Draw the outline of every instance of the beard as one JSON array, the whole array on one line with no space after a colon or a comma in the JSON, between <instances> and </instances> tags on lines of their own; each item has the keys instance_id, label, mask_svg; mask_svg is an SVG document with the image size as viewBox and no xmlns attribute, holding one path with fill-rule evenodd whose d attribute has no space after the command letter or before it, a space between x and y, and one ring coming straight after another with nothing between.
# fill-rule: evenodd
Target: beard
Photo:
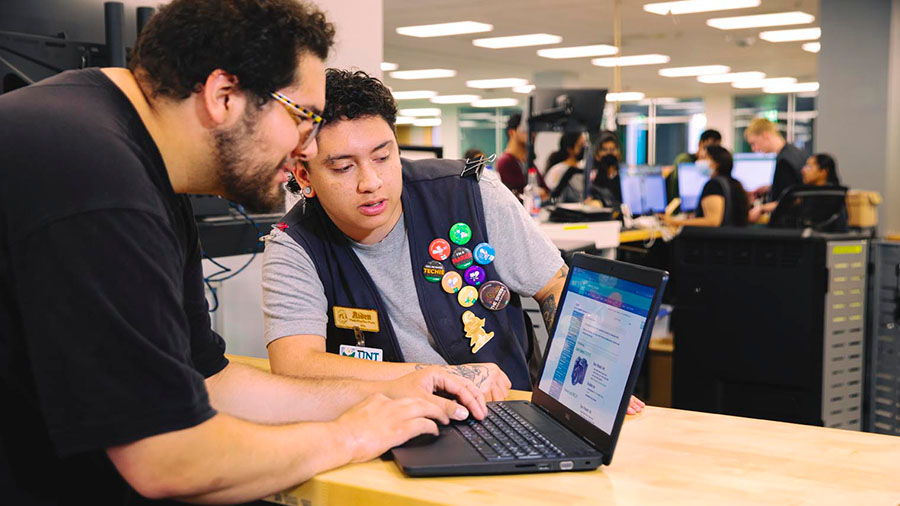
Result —
<instances>
[{"instance_id":1,"label":"beard","mask_svg":"<svg viewBox=\"0 0 900 506\"><path fill-rule=\"evenodd\" d=\"M274 176L288 160L282 160L276 165L252 160L246 154L255 152L260 142L252 135L258 122L259 111L248 110L245 114L241 122L231 128L214 131L213 138L219 180L224 191L224 197L244 206L249 211L255 213L268 213L282 210L285 202L285 192L282 184L273 184Z\"/></svg>"}]
</instances>

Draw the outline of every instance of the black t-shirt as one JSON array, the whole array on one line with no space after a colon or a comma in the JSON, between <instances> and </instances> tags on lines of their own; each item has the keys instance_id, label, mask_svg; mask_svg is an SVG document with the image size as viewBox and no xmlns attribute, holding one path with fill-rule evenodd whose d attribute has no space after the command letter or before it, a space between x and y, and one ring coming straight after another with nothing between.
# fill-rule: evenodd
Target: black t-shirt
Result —
<instances>
[{"instance_id":1,"label":"black t-shirt","mask_svg":"<svg viewBox=\"0 0 900 506\"><path fill-rule=\"evenodd\" d=\"M805 160L801 151L790 143L786 143L776 157L776 164L770 196L771 200L778 200L786 189L795 185L802 184L802 168L805 164Z\"/></svg>"},{"instance_id":2,"label":"black t-shirt","mask_svg":"<svg viewBox=\"0 0 900 506\"><path fill-rule=\"evenodd\" d=\"M703 199L710 196L721 196L725 201L725 209L731 209L727 216L723 216L723 222L718 226L724 226L743 225L747 222L738 218L740 215L746 216L748 210L744 208L744 199L739 198L736 194L736 189L735 180L723 177L711 177L704 186L701 192L695 214L698 217L704 217L704 213L702 205ZM729 191L727 196L722 182L727 180L730 185ZM740 191L744 191L741 187Z\"/></svg>"},{"instance_id":3,"label":"black t-shirt","mask_svg":"<svg viewBox=\"0 0 900 506\"><path fill-rule=\"evenodd\" d=\"M10 504L129 504L143 501L116 472L104 448L196 425L214 416L203 381L226 366L223 339L211 330L203 286L197 230L187 198L174 193L158 149L126 96L97 69L67 72L28 87L0 96L0 392L4 408L0 423L0 489Z\"/></svg>"}]
</instances>

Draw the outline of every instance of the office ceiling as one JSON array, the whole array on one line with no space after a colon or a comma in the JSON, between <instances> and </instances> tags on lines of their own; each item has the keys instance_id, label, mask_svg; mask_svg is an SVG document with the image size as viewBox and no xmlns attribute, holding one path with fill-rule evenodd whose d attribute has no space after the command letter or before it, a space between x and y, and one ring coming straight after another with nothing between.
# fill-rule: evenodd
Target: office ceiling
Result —
<instances>
[{"instance_id":1,"label":"office ceiling","mask_svg":"<svg viewBox=\"0 0 900 506\"><path fill-rule=\"evenodd\" d=\"M401 70L448 68L458 70L458 76L451 78L403 81L391 78L385 71L385 82L395 90L433 90L443 94L478 94L486 98L525 97L508 89L492 90L474 90L465 86L465 80L508 77L521 77L533 81L537 72L565 72L565 85L613 88L613 70L592 65L589 58L554 60L537 56L536 49L613 43L613 0L384 0L384 60L399 64ZM622 91L641 91L648 97L695 97L722 94L750 94L760 90L736 90L728 84L701 84L693 77L668 78L657 75L659 68L719 64L732 66L732 72L761 71L772 77L795 77L801 82L816 81L816 54L801 50L801 42L773 43L758 39L759 31L818 26L818 20L812 24L760 29L721 30L706 26L705 21L710 18L794 11L802 11L818 17L819 0L762 0L760 7L676 16L661 16L643 11L644 0L622 0L622 55L661 53L671 57L669 64L622 67ZM395 30L399 26L430 24L466 20L494 24L494 30L488 33L429 38L420 38L398 35ZM564 41L556 45L503 49L487 49L472 45L472 39L530 33L547 33L562 36ZM422 103L426 101L403 101L400 105Z\"/></svg>"}]
</instances>

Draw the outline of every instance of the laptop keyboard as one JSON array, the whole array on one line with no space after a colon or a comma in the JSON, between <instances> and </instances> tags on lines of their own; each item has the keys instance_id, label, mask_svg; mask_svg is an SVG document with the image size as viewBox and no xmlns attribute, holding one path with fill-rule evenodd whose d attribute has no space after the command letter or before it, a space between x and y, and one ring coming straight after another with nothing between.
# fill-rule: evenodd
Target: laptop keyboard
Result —
<instances>
[{"instance_id":1,"label":"laptop keyboard","mask_svg":"<svg viewBox=\"0 0 900 506\"><path fill-rule=\"evenodd\" d=\"M564 452L550 441L521 416L503 402L488 405L489 411L487 417L482 421L470 420L454 426L487 460L535 459L564 457Z\"/></svg>"}]
</instances>

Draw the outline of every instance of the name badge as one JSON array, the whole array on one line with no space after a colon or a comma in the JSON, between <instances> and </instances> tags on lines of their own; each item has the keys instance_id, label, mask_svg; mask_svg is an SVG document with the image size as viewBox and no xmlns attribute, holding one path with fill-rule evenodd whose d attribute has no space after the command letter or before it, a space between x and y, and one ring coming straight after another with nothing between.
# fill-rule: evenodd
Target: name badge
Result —
<instances>
[{"instance_id":1,"label":"name badge","mask_svg":"<svg viewBox=\"0 0 900 506\"><path fill-rule=\"evenodd\" d=\"M339 328L348 329L357 329L368 332L379 332L379 328L378 315L376 310L370 309L348 308L349 307L334 306L333 311L335 326Z\"/></svg>"},{"instance_id":2,"label":"name badge","mask_svg":"<svg viewBox=\"0 0 900 506\"><path fill-rule=\"evenodd\" d=\"M341 345L339 351L340 356L383 362L383 350L374 348L346 345Z\"/></svg>"}]
</instances>

